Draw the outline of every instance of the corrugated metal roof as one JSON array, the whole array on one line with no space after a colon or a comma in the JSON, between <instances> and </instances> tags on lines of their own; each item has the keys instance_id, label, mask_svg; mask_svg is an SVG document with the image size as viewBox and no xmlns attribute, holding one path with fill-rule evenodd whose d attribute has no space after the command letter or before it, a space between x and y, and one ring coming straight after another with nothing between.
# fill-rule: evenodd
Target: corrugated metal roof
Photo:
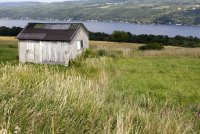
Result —
<instances>
[{"instance_id":1,"label":"corrugated metal roof","mask_svg":"<svg viewBox=\"0 0 200 134\"><path fill-rule=\"evenodd\" d=\"M83 24L81 23L28 23L28 24L17 37L17 39L22 40L32 40L49 41L65 41L70 42L73 38L76 33L80 27L83 27L87 32L87 30Z\"/></svg>"}]
</instances>

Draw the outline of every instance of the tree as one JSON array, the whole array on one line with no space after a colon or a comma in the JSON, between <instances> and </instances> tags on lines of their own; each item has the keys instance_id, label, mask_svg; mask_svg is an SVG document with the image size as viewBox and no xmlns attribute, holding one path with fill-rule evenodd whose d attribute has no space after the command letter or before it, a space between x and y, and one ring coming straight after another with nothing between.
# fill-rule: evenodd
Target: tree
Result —
<instances>
[{"instance_id":1,"label":"tree","mask_svg":"<svg viewBox=\"0 0 200 134\"><path fill-rule=\"evenodd\" d=\"M3 26L4 27L0 27L0 36L16 36L21 32L22 28L20 27L14 27L10 28Z\"/></svg>"},{"instance_id":2,"label":"tree","mask_svg":"<svg viewBox=\"0 0 200 134\"><path fill-rule=\"evenodd\" d=\"M131 34L127 32L121 31L114 31L111 35L111 40L117 42L128 42L131 38Z\"/></svg>"}]
</instances>

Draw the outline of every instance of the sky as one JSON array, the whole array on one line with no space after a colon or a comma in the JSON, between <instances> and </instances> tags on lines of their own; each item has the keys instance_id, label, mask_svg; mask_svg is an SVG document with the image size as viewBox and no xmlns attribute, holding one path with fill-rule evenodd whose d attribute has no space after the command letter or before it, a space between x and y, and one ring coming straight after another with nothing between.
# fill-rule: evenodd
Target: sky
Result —
<instances>
[{"instance_id":1,"label":"sky","mask_svg":"<svg viewBox=\"0 0 200 134\"><path fill-rule=\"evenodd\" d=\"M13 2L26 1L33 1L46 2L55 2L64 1L68 1L66 0L0 0L0 2Z\"/></svg>"}]
</instances>

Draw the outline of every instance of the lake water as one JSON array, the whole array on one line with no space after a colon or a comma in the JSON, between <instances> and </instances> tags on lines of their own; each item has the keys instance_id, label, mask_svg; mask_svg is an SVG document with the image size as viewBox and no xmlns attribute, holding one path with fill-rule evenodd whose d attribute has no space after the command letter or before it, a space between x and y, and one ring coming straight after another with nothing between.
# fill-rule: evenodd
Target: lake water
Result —
<instances>
[{"instance_id":1,"label":"lake water","mask_svg":"<svg viewBox=\"0 0 200 134\"><path fill-rule=\"evenodd\" d=\"M195 36L200 38L200 27L198 26L185 26L167 25L148 25L138 24L120 23L116 23L98 22L83 22L89 31L98 32L104 32L109 34L116 30L131 32L133 34L139 35L140 34L144 34L163 35L167 35L171 37L178 35L185 36ZM64 23L64 21L47 21L21 20L10 20L0 19L0 26L5 26L9 27L16 26L24 27L28 22L55 22Z\"/></svg>"}]
</instances>

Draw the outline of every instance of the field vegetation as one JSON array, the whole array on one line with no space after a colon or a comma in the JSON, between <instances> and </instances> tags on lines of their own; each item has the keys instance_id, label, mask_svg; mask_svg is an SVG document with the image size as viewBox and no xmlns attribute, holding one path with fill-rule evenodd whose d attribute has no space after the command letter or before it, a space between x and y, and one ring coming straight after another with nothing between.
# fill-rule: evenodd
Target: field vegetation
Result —
<instances>
[{"instance_id":1,"label":"field vegetation","mask_svg":"<svg viewBox=\"0 0 200 134\"><path fill-rule=\"evenodd\" d=\"M23 64L19 63L17 57L17 42L14 38L0 37L0 48L0 132L15 133L50 133L54 134L59 133L112 133L121 134L134 133L153 134L157 133L166 134L175 134L200 133L200 82L200 48L187 48L167 46L162 50L141 51L137 48L143 44L125 43L99 42L95 41L90 41L90 49L86 50L84 54L76 60L71 62L69 67L57 65Z\"/></svg>"},{"instance_id":2,"label":"field vegetation","mask_svg":"<svg viewBox=\"0 0 200 134\"><path fill-rule=\"evenodd\" d=\"M185 37L177 35L178 36L172 37L160 35L145 35L147 34L139 35L135 35L128 32L120 31L114 31L111 35L104 33L99 33L101 32L94 33L90 32L90 40L101 41L119 42L137 43L150 44L150 46L154 45L155 46L153 47L162 45L165 46L172 46L189 47L200 47L200 40L199 38L190 36L191 37Z\"/></svg>"},{"instance_id":3,"label":"field vegetation","mask_svg":"<svg viewBox=\"0 0 200 134\"><path fill-rule=\"evenodd\" d=\"M196 47L200 47L200 39L197 37L190 36L188 37L180 36L178 35L174 37L170 37L166 35L149 35L145 34L139 35L131 34L130 32L120 31L113 31L113 33L112 34L108 34L99 32L89 32L89 39L94 41L98 41L117 42L138 43L143 44L147 44L147 46L145 46L145 49L149 48L153 49L152 48L158 49L158 48L162 49L162 46L173 46L188 47L192 48ZM6 27L2 26L4 27L0 27L0 36L8 36L17 36L22 30L22 28L20 27L11 27L13 28ZM41 27L39 24L37 27ZM6 40L6 38L3 39Z\"/></svg>"}]
</instances>

